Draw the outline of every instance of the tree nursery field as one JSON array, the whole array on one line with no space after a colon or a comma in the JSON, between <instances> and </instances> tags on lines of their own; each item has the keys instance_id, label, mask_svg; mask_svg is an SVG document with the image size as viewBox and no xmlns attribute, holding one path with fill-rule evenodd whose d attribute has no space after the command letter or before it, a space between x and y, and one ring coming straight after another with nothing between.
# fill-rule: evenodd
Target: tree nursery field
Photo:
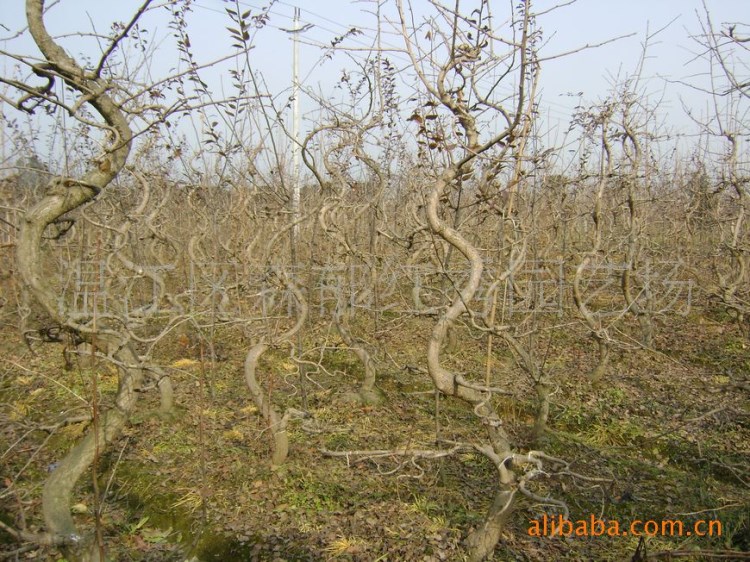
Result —
<instances>
[{"instance_id":1,"label":"tree nursery field","mask_svg":"<svg viewBox=\"0 0 750 562\"><path fill-rule=\"evenodd\" d=\"M574 107L563 125L552 123L545 69L625 41L630 35L588 40L558 50L555 36L573 2L395 0L354 2L363 22L343 25L347 3L340 14L302 10L289 3L192 0L121 2L103 11L87 1L12 0L0 34L0 560L66 562L143 561L545 561L750 560L750 27L700 6L686 25L690 59L679 78L650 75L667 27L648 31L628 60L633 69L609 76L607 91L572 93ZM292 76L292 87L280 86L276 65ZM300 52L315 64L300 73Z\"/></svg>"}]
</instances>

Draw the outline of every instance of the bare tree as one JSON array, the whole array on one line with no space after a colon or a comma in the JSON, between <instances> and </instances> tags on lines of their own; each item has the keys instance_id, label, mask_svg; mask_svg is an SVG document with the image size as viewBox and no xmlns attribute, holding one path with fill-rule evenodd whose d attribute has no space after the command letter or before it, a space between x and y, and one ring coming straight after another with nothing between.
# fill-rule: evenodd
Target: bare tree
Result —
<instances>
[{"instance_id":1,"label":"bare tree","mask_svg":"<svg viewBox=\"0 0 750 562\"><path fill-rule=\"evenodd\" d=\"M428 25L429 47L420 48L408 27L412 16L400 1L398 5L402 36L414 70L427 97L422 103L446 112L449 125L441 132L418 120L427 146L444 151L445 156L426 200L425 213L431 232L460 253L470 266L469 278L456 292L449 306L440 315L432 331L427 350L428 371L436 388L444 395L457 397L471 404L487 429L490 445L477 448L490 458L498 470L498 487L490 510L481 526L469 535L467 544L471 560L482 560L492 552L513 509L519 489L513 467L514 456L510 440L491 404L492 390L479 383L472 383L445 367L441 359L442 348L450 329L462 315L472 314L469 307L476 295L484 269L484 259L475 245L442 216L441 207L451 191L461 185L459 179L481 174L481 168L496 170L513 155L516 143L522 142L531 110L530 92L537 76L535 45L539 34L534 28L532 7L528 1L512 15L509 27L513 38L502 41L509 49L502 55L492 50L500 42L487 23L489 4L484 1L471 17L435 4L439 18ZM485 139L481 138L476 110L489 113L500 120L499 130ZM515 75L517 91L505 100L499 95L502 76ZM495 81L486 82L480 77L497 75L490 70L506 67ZM440 19L447 23L450 34L443 33ZM497 326L491 325L485 329L502 333Z\"/></svg>"},{"instance_id":2,"label":"bare tree","mask_svg":"<svg viewBox=\"0 0 750 562\"><path fill-rule=\"evenodd\" d=\"M63 545L66 555L73 560L99 560L104 558L104 545L84 538L76 528L70 510L73 488L101 452L122 430L137 401L137 391L143 382L144 374L135 351L105 319L97 319L90 325L82 325L58 310L58 299L42 268L45 261L42 251L44 233L48 226L95 197L110 183L125 166L131 147L133 132L125 114L109 92L114 85L101 74L107 58L122 37L116 37L95 70L85 70L57 44L47 31L43 20L44 5L42 0L28 0L26 7L29 30L45 59L45 63L33 65L34 71L48 82L39 88L21 87L25 94L16 104L22 109L27 100L61 103L54 97L52 86L59 79L79 94L78 104L87 104L100 116L106 139L98 162L80 178L56 177L50 183L42 200L28 211L21 225L17 253L20 274L48 315L62 326L106 349L120 366L120 385L114 408L100 414L89 434L69 452L44 485L43 506L47 532L55 543ZM147 1L131 20L131 27L148 7ZM76 106L71 106L70 113L77 114Z\"/></svg>"},{"instance_id":3,"label":"bare tree","mask_svg":"<svg viewBox=\"0 0 750 562\"><path fill-rule=\"evenodd\" d=\"M709 77L711 82L712 114L703 120L693 115L706 136L707 151L721 162L713 192L720 207L713 217L719 238L711 258L712 270L709 276L701 275L708 292L716 298L741 322L745 320L750 300L750 283L747 217L750 203L748 162L742 149L743 137L747 136L747 102L750 97L750 82L740 73L747 69L748 41L745 24L740 23L730 24L721 31L715 28L708 9L704 4L704 13L700 20L702 33L694 38L701 49L701 54L710 68Z\"/></svg>"},{"instance_id":4,"label":"bare tree","mask_svg":"<svg viewBox=\"0 0 750 562\"><path fill-rule=\"evenodd\" d=\"M86 133L77 140L95 152L91 161L81 165L81 173L75 173L71 166L50 180L40 200L28 209L21 221L16 252L19 273L46 316L45 323L68 335L74 343L86 342L91 351L116 366L120 375L117 393L110 408L100 403L95 390L92 406L91 425L87 433L59 463L44 484L42 504L46 533L35 537L23 529L14 533L23 540L60 546L68 560L103 560L106 555L98 524L94 538L78 530L71 515L70 507L75 486L124 428L148 379L155 379L162 392L162 407L170 410L172 402L170 381L159 368L140 355L136 343L145 341L133 332L145 315L152 315L166 293L164 281L157 272L146 270L125 251L135 218L153 221L153 215L146 214L150 193L148 181L137 171L131 170L140 194L132 217L113 224L101 224L91 215L80 212L83 207L104 195L106 189L125 168L136 137L164 122L177 107L187 107L187 100L183 99L171 106L155 103L179 76L144 87L132 76L119 76L112 72L112 64L130 38L139 38L139 22L152 7L151 0L144 0L127 23L115 27L109 36L100 36L101 56L91 64L80 65L47 31L44 19L46 7L43 0L30 0L25 4L28 30L43 58L41 63L30 57L15 55L15 59L29 68L41 81L39 85L6 78L1 78L18 96L13 100L4 98L21 112L33 113L41 108L51 113L64 111L75 120ZM141 310L105 311L96 306L86 311L73 310L61 295L48 270L55 257L47 252L48 233L56 224L76 224L100 226L111 235L110 267L116 259L118 268L136 276L144 276L159 287L155 300ZM105 202L103 215L112 220L114 207ZM145 45L140 55L146 59L150 54ZM94 492L99 494L94 474Z\"/></svg>"}]
</instances>

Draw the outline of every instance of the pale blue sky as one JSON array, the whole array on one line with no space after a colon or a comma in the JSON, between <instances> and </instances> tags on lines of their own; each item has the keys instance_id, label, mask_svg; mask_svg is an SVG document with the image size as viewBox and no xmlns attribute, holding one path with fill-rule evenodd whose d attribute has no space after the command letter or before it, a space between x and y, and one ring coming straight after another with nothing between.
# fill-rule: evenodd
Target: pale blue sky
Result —
<instances>
[{"instance_id":1,"label":"pale blue sky","mask_svg":"<svg viewBox=\"0 0 750 562\"><path fill-rule=\"evenodd\" d=\"M583 100L594 101L605 96L616 76L632 73L637 64L647 29L654 31L668 25L653 41L644 70L649 95L661 101L665 123L687 133L692 128L681 106L682 101L699 113L708 105L704 95L665 80L702 81L699 75L707 73L706 62L694 59L699 47L689 37L699 32L697 14L704 15L703 3L698 0L580 0L544 16L540 23L549 42L541 53L544 57L630 33L637 35L596 49L581 52L545 63L542 72L543 97L542 106L553 130L563 131L579 99L565 94L583 92ZM302 22L315 26L304 34L306 41L326 44L352 26L363 29L366 33L344 43L356 47L371 46L374 26L373 2L341 0L283 0L273 6L269 27L260 32L251 53L253 64L262 71L272 91L282 92L291 82L291 40L282 28L290 28L294 5L302 8ZM47 21L51 31L56 34L108 29L112 20L127 20L141 2L131 0L104 2L97 0L62 0L51 11ZM230 40L224 29L231 24L223 10L227 3L219 0L196 0L190 20L192 44L199 58L205 61L228 54ZM329 94L345 59L340 56L321 65L321 50L303 45L301 51L301 74L307 87ZM705 0L715 24L750 20L750 2L746 0ZM3 6L0 22L13 31L23 26L23 0L0 0ZM99 52L95 41L74 36L60 39L73 55ZM171 43L162 10L148 16L144 23L155 37ZM165 47L154 63L156 71L165 74L176 65L175 50ZM29 41L0 41L0 48L14 53L29 49ZM513 2L504 0L491 2L497 21L501 21ZM217 70L211 78L211 88L219 90L221 81L228 85L226 71ZM389 54L397 66L407 63L404 53ZM243 0L239 4L256 12L261 2ZM559 2L538 0L536 9L545 9ZM413 0L415 11L426 8L427 0ZM394 35L385 40L386 44L400 45ZM1 57L0 71L10 63ZM463 0L461 4L471 9L473 3ZM8 37L8 32L2 29L0 37ZM393 2L388 11L393 19Z\"/></svg>"}]
</instances>

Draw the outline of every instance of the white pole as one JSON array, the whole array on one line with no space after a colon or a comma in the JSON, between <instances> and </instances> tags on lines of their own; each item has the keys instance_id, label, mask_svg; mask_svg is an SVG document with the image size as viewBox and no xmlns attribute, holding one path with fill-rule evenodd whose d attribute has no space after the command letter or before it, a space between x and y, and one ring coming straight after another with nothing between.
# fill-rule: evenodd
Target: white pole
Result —
<instances>
[{"instance_id":1,"label":"white pole","mask_svg":"<svg viewBox=\"0 0 750 562\"><path fill-rule=\"evenodd\" d=\"M300 29L299 25L300 9L295 7L294 12L293 35L293 131L293 144L292 201L292 219L295 223L293 230L293 243L297 243L298 234L299 228L297 222L299 220L300 208L300 161L301 155L300 136L300 125L301 121L299 107L300 90L299 75L299 43L298 38Z\"/></svg>"}]
</instances>

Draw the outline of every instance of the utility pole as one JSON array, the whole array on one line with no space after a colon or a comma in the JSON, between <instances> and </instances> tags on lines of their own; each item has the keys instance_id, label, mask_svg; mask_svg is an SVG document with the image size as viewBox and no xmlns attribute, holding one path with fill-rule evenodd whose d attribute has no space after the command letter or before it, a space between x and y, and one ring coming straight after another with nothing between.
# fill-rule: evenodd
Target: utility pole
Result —
<instances>
[{"instance_id":1,"label":"utility pole","mask_svg":"<svg viewBox=\"0 0 750 562\"><path fill-rule=\"evenodd\" d=\"M299 35L301 30L299 26L300 8L295 6L292 32L293 46L293 86L292 90L293 100L293 117L292 146L293 150L292 193L292 219L294 223L292 231L292 253L296 254L296 244L298 243L300 206L300 194L301 190L300 179L300 159L301 155L300 134L300 124L301 120L299 106L300 91L299 72Z\"/></svg>"},{"instance_id":2,"label":"utility pole","mask_svg":"<svg viewBox=\"0 0 750 562\"><path fill-rule=\"evenodd\" d=\"M294 7L293 28L287 31L292 34L293 48L292 75L292 173L291 206L293 226L290 235L290 253L292 270L291 274L293 279L298 270L298 258L297 253L299 241L300 197L301 192L300 171L301 150L300 137L300 131L301 119L299 106L300 94L299 67L299 35L311 26L300 27L300 7ZM302 397L303 409L307 411L308 405L306 379L307 371L305 365L301 364L299 368L299 380ZM302 337L302 329L296 335L296 353L301 357L304 351L304 343Z\"/></svg>"}]
</instances>

